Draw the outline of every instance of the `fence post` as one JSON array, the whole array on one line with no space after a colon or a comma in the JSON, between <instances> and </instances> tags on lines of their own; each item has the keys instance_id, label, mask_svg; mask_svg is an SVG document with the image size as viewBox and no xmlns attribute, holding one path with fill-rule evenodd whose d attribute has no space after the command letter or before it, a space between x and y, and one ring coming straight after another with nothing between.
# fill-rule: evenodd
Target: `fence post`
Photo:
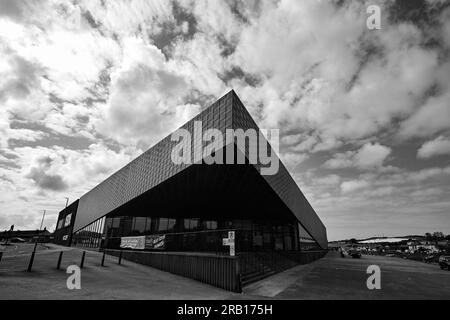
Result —
<instances>
[{"instance_id":1,"label":"fence post","mask_svg":"<svg viewBox=\"0 0 450 320\"><path fill-rule=\"evenodd\" d=\"M105 251L103 251L102 261L101 262L101 266L104 266L105 256Z\"/></svg>"},{"instance_id":2,"label":"fence post","mask_svg":"<svg viewBox=\"0 0 450 320\"><path fill-rule=\"evenodd\" d=\"M81 262L80 267L81 268L85 267L84 266L85 257L86 251L83 251Z\"/></svg>"},{"instance_id":3,"label":"fence post","mask_svg":"<svg viewBox=\"0 0 450 320\"><path fill-rule=\"evenodd\" d=\"M121 264L122 256L122 252L123 252L121 249L119 256L118 264L120 265Z\"/></svg>"},{"instance_id":4,"label":"fence post","mask_svg":"<svg viewBox=\"0 0 450 320\"><path fill-rule=\"evenodd\" d=\"M63 251L61 251L59 255L59 256L56 269L58 270L60 269L61 261L62 261Z\"/></svg>"},{"instance_id":5,"label":"fence post","mask_svg":"<svg viewBox=\"0 0 450 320\"><path fill-rule=\"evenodd\" d=\"M238 293L242 293L242 276L241 278L240 257L238 256L237 255L235 263L236 273L237 291Z\"/></svg>"}]
</instances>

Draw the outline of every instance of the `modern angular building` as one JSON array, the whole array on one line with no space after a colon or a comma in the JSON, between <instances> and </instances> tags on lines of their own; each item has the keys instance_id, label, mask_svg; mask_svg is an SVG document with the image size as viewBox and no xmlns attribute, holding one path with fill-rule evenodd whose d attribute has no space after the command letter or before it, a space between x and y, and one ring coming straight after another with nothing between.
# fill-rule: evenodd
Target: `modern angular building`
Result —
<instances>
[{"instance_id":1,"label":"modern angular building","mask_svg":"<svg viewBox=\"0 0 450 320\"><path fill-rule=\"evenodd\" d=\"M230 241L234 243L236 256L229 258L236 260L233 271L241 283L231 287L190 275L183 271L172 271L239 292L238 287L246 282L242 280L245 271L263 270L276 271L291 265L291 262L301 263L320 257L327 248L327 236L325 227L281 161L275 174L263 175L261 170L265 165L260 162L252 162L252 150L249 146L251 140L246 138L244 148L235 137L229 141L204 140L197 130L217 129L226 137L227 129L260 130L234 91L231 91L178 129L191 134L192 138L188 153L194 161L178 164L173 161L173 153L179 142L170 135L165 138L91 190L60 213L55 234L56 242L67 245L102 249L112 254L124 249L132 260L145 260L143 254L169 257L192 256L226 257L230 252ZM264 146L270 155L275 155L266 139L258 140L258 150ZM207 157L223 158L223 164L211 163ZM237 158L244 159L244 163L237 162ZM214 148L209 148L212 142L216 143ZM225 240L233 236L234 240ZM185 156L186 148L181 153Z\"/></svg>"}]
</instances>

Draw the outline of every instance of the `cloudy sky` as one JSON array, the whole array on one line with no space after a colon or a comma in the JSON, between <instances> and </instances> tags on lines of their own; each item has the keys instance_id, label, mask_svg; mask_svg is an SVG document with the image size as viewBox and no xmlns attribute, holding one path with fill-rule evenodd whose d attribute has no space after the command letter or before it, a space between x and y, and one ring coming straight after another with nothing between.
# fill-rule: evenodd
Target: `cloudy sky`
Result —
<instances>
[{"instance_id":1,"label":"cloudy sky","mask_svg":"<svg viewBox=\"0 0 450 320\"><path fill-rule=\"evenodd\" d=\"M66 196L73 201L228 91L234 88L260 127L281 129L280 156L327 227L329 239L386 235L421 234L434 231L450 232L450 2L436 0L372 1L300 1L296 0L262 1L184 0L100 1L94 0L50 1L0 0L0 230L13 224L21 229L38 227L43 209L47 209L46 227L53 229L58 211L64 207ZM368 30L366 7L374 3L381 7L381 30Z\"/></svg>"}]
</instances>

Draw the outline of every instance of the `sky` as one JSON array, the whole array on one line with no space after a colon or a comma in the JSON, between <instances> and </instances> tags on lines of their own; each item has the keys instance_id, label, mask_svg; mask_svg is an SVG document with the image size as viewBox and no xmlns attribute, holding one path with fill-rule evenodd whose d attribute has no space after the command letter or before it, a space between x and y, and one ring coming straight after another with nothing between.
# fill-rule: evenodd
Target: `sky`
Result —
<instances>
[{"instance_id":1,"label":"sky","mask_svg":"<svg viewBox=\"0 0 450 320\"><path fill-rule=\"evenodd\" d=\"M47 214L43 225L53 231L59 210L64 208L66 199L75 200L233 88L261 128L280 129L280 157L327 228L329 240L415 234L438 231L450 234L450 1L430 0L313 1L283 0L274 1L174 0L99 1L95 0L51 1L0 0L0 231L14 224L16 229L38 228L44 208ZM368 5L381 7L381 29L369 30L366 25Z\"/></svg>"}]
</instances>

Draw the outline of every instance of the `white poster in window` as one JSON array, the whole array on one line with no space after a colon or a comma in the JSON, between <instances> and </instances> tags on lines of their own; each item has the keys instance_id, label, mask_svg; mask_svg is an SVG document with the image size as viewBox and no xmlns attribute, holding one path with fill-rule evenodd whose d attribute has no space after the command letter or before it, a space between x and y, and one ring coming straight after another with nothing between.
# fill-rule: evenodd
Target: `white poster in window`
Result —
<instances>
[{"instance_id":1,"label":"white poster in window","mask_svg":"<svg viewBox=\"0 0 450 320\"><path fill-rule=\"evenodd\" d=\"M65 227L69 226L71 222L71 218L72 214L68 214L65 218L65 220L64 227Z\"/></svg>"},{"instance_id":2,"label":"white poster in window","mask_svg":"<svg viewBox=\"0 0 450 320\"><path fill-rule=\"evenodd\" d=\"M145 248L148 249L158 249L162 250L165 249L165 235L150 235L145 237L146 239Z\"/></svg>"},{"instance_id":3,"label":"white poster in window","mask_svg":"<svg viewBox=\"0 0 450 320\"><path fill-rule=\"evenodd\" d=\"M120 246L121 248L138 249L142 250L145 249L145 236L138 236L136 237L121 237L121 241Z\"/></svg>"}]
</instances>

